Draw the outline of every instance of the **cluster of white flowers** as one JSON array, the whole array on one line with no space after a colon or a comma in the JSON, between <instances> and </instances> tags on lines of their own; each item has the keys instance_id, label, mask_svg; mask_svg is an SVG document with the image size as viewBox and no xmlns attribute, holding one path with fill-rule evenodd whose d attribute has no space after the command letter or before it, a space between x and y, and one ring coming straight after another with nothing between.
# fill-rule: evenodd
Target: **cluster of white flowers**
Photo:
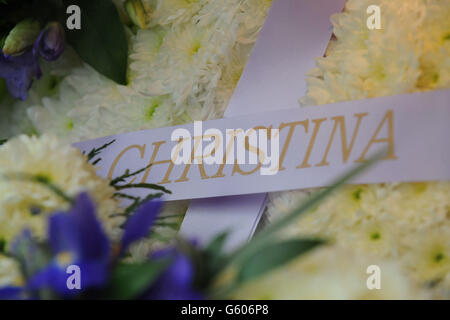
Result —
<instances>
[{"instance_id":1,"label":"cluster of white flowers","mask_svg":"<svg viewBox=\"0 0 450 320\"><path fill-rule=\"evenodd\" d=\"M14 103L6 99L0 99L0 107L4 115L0 124L0 138L6 138L21 133L53 134L70 142L78 141L130 131L160 127L201 120L221 117L235 87L270 6L272 0L143 0L149 27L133 33L127 29L130 46L128 80L128 86L119 85L101 75L80 60L70 49L50 68L43 66L46 79L35 82L27 101ZM120 7L124 1L116 0L116 4Z\"/></svg>"},{"instance_id":2,"label":"cluster of white flowers","mask_svg":"<svg viewBox=\"0 0 450 320\"><path fill-rule=\"evenodd\" d=\"M10 141L0 149L0 173L18 172L45 176L71 196L83 190L91 193L100 207L100 214L111 231L115 231L116 221L103 216L115 211L118 205L111 197L113 192L106 182L96 177L94 168L86 164L86 159L63 143L78 141L125 132L166 126L221 117L237 83L270 6L272 0L144 0L149 28L133 33L127 29L130 50L129 55L128 86L119 85L108 79L80 60L71 48L67 48L62 57L51 64L42 61L44 77L32 85L27 101L21 102L0 95L0 139L12 137L23 133L45 135L40 139L21 136ZM0 181L0 239L9 242L23 227L29 227L40 236L45 235L46 215L53 210L66 208L67 204L41 185L17 181ZM172 240L181 222L188 203L183 201L167 204L162 214L164 218L156 228L152 241L142 241L131 248L132 260L147 256L148 252ZM126 18L122 0L115 0L122 16ZM0 263L10 266L10 262L2 258ZM59 142L45 134L60 137ZM32 213L39 209L39 216ZM0 274L2 280L8 280Z\"/></svg>"},{"instance_id":3,"label":"cluster of white flowers","mask_svg":"<svg viewBox=\"0 0 450 320\"><path fill-rule=\"evenodd\" d=\"M412 0L390 1L386 0L348 0L344 12L333 15L331 19L334 26L334 33L337 39L329 49L326 57L319 57L316 61L317 66L309 74L307 95L300 100L303 105L316 105L405 93L450 87L450 1ZM379 5L381 12L381 30L368 30L366 23L367 17L366 10L369 5Z\"/></svg>"},{"instance_id":4,"label":"cluster of white flowers","mask_svg":"<svg viewBox=\"0 0 450 320\"><path fill-rule=\"evenodd\" d=\"M11 259L1 254L3 250L8 251L13 240L26 229L30 230L33 236L42 240L47 234L47 222L49 215L58 210L67 210L70 206L68 200L49 186L54 186L70 197L74 197L83 192L88 192L97 206L97 213L104 228L110 236L117 239L121 232L120 225L124 223L124 218L114 215L123 211L113 196L115 189L110 186L108 181L103 179L96 175L96 168L87 162L87 158L78 150L52 136L44 135L38 138L21 135L10 140L0 147L0 287L11 284L18 284L21 280L17 264Z\"/></svg>"},{"instance_id":5,"label":"cluster of white flowers","mask_svg":"<svg viewBox=\"0 0 450 320\"><path fill-rule=\"evenodd\" d=\"M83 192L88 192L93 199L97 206L99 216L106 230L113 236L119 231L118 226L123 222L123 218L110 218L113 214L121 212L118 201L113 200L114 188L110 186L108 181L96 175L96 168L87 162L87 158L79 150L64 143L52 136L44 135L39 138L20 135L0 147L0 240L8 243L26 228L32 231L35 237L42 238L46 235L47 216L56 210L64 210L70 208L70 203L60 195L43 184L48 183L57 187L70 197L74 197ZM29 177L38 177L43 183L33 182Z\"/></svg>"},{"instance_id":6,"label":"cluster of white flowers","mask_svg":"<svg viewBox=\"0 0 450 320\"><path fill-rule=\"evenodd\" d=\"M245 285L232 295L233 298L240 299L263 300L279 299L283 300L298 299L379 299L424 299L429 297L426 291L414 286L403 273L397 262L380 259L375 260L365 255L357 255L353 251L334 246L327 246L312 252L293 261L285 267L271 272L269 276L255 280ZM379 289L368 290L367 279L369 275L365 272L370 265L377 265L381 271L381 285Z\"/></svg>"},{"instance_id":7,"label":"cluster of white flowers","mask_svg":"<svg viewBox=\"0 0 450 320\"><path fill-rule=\"evenodd\" d=\"M70 142L114 134L220 117L228 104L270 6L272 0L143 0L148 28L128 33L130 48L127 86L119 85L101 75L80 60L70 48L51 67L43 62L44 78L34 83L27 102L15 102L0 95L0 139L23 133L52 134ZM450 182L425 182L352 186L347 186L290 226L285 235L311 235L330 239L333 243L258 281L250 284L235 294L237 298L411 298L450 297ZM344 11L332 17L336 39L330 44L326 57L317 58L317 67L307 75L308 92L300 101L306 106L450 87L450 2L446 0L349 0ZM87 190L93 195L108 229L113 233L117 221L108 219L106 215L114 211L118 205L111 197L113 191L106 182L95 176L95 169L87 165L84 157L61 142L44 135L41 139L20 136L0 148L0 174L18 172L43 176L58 185L70 195ZM46 231L43 216L56 208L64 208L67 204L42 186L21 181L0 181L0 239L8 241L26 225L41 237ZM317 190L304 190L271 194L267 213L269 221L275 220ZM157 240L170 241L186 208L186 201L170 204L163 214L167 219L157 229ZM373 264L381 266L383 277L383 290L368 291L366 287L366 267ZM373 4L380 5L382 14L382 29L370 31L366 26L366 8ZM132 247L132 259L142 257L159 245L158 241L144 241ZM0 271L17 269L10 260L0 257ZM0 281L17 281L14 271L5 271L5 278L0 272ZM434 289L425 293L416 287ZM124 0L114 0L120 7Z\"/></svg>"},{"instance_id":8,"label":"cluster of white flowers","mask_svg":"<svg viewBox=\"0 0 450 320\"><path fill-rule=\"evenodd\" d=\"M83 63L69 47L62 57L50 65L43 62L44 79L35 82L29 94L30 98L24 102L15 102L8 98L0 99L0 139L14 136L21 133L52 134L67 142L74 142L131 131L135 131L221 117L239 79L252 47L263 24L272 0L144 0L149 28L133 33L127 29L130 50L129 57L128 86L119 85L101 75L88 65ZM144 257L153 248L172 239L177 231L188 203L181 201L166 206L162 214L167 225L156 228L157 241L143 241L131 249L134 258ZM123 9L124 0L114 0L119 8ZM125 11L121 10L121 15L125 17Z\"/></svg>"},{"instance_id":9,"label":"cluster of white flowers","mask_svg":"<svg viewBox=\"0 0 450 320\"><path fill-rule=\"evenodd\" d=\"M343 12L332 16L336 39L331 43L325 57L317 58L316 68L309 73L307 95L300 100L303 105L308 106L427 90L450 88L450 1L409 0L349 0ZM345 187L290 227L288 234L307 234L331 239L337 247L351 249L359 255L369 255L398 262L403 273L416 284L431 288L435 297L450 297L450 182L424 182L349 186ZM275 219L309 196L315 189L272 194L268 210L269 221ZM380 6L382 15L382 29L370 31L366 25L366 8L374 3Z\"/></svg>"}]
</instances>

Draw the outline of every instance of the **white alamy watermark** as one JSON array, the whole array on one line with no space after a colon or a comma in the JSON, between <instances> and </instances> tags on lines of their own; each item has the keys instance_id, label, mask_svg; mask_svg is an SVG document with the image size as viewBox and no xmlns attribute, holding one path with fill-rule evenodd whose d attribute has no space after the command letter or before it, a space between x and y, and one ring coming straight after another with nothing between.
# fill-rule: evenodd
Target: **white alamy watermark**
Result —
<instances>
[{"instance_id":1,"label":"white alamy watermark","mask_svg":"<svg viewBox=\"0 0 450 320\"><path fill-rule=\"evenodd\" d=\"M371 275L367 278L366 285L369 290L375 290L373 289L380 290L381 288L381 270L379 266L377 265L371 265L367 267L366 272L366 273Z\"/></svg>"},{"instance_id":2,"label":"white alamy watermark","mask_svg":"<svg viewBox=\"0 0 450 320\"><path fill-rule=\"evenodd\" d=\"M180 128L173 131L171 135L171 140L178 143L173 148L171 152L171 159L173 163L177 165L184 164L203 164L210 165L219 164L260 165L260 171L261 175L274 175L278 173L280 156L279 147L279 129L253 128L247 130L241 129L226 129L224 134L220 129L210 128L203 132L203 125L201 121L195 121L193 134L188 130L184 128Z\"/></svg>"},{"instance_id":3,"label":"white alamy watermark","mask_svg":"<svg viewBox=\"0 0 450 320\"><path fill-rule=\"evenodd\" d=\"M68 265L66 269L66 273L69 274L69 275L66 281L66 285L69 290L81 290L81 268L77 265Z\"/></svg>"},{"instance_id":4,"label":"white alamy watermark","mask_svg":"<svg viewBox=\"0 0 450 320\"><path fill-rule=\"evenodd\" d=\"M69 30L80 30L81 28L81 8L77 5L71 5L67 7L66 12L69 16L66 21L66 25Z\"/></svg>"},{"instance_id":5,"label":"white alamy watermark","mask_svg":"<svg viewBox=\"0 0 450 320\"><path fill-rule=\"evenodd\" d=\"M367 28L370 30L380 30L381 28L381 10L379 6L377 5L371 5L367 8L366 12L369 16L367 20L366 21Z\"/></svg>"}]
</instances>

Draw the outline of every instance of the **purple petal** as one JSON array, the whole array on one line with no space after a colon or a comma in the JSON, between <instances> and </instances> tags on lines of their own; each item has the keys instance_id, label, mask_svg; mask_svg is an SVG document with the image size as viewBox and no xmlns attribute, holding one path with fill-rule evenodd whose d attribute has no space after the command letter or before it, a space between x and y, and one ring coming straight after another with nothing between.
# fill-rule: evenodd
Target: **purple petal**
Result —
<instances>
[{"instance_id":1,"label":"purple petal","mask_svg":"<svg viewBox=\"0 0 450 320\"><path fill-rule=\"evenodd\" d=\"M157 217L161 208L162 204L161 200L154 200L146 203L141 206L136 212L136 213L129 218L126 224L124 234L122 239L122 243L121 252L123 253L129 246L131 244L147 236Z\"/></svg>"},{"instance_id":2,"label":"purple petal","mask_svg":"<svg viewBox=\"0 0 450 320\"><path fill-rule=\"evenodd\" d=\"M54 260L50 265L33 276L29 281L27 287L32 290L49 289L64 297L68 297L81 294L85 290L104 287L108 280L108 265L105 263L92 262L94 263L84 262L76 263L72 264L79 267L80 284L80 288L74 288L70 289L68 285L68 279L74 275L73 271L67 269L69 266L61 266Z\"/></svg>"},{"instance_id":3,"label":"purple petal","mask_svg":"<svg viewBox=\"0 0 450 320\"><path fill-rule=\"evenodd\" d=\"M53 291L62 295L67 295L70 293L67 287L67 279L69 275L67 274L65 269L60 266L55 262L52 262L48 267L38 272L30 278L27 284L28 289L34 290L45 289L52 289Z\"/></svg>"},{"instance_id":4,"label":"purple petal","mask_svg":"<svg viewBox=\"0 0 450 320\"><path fill-rule=\"evenodd\" d=\"M81 290L88 288L100 288L104 286L108 282L109 270L109 265L107 261L100 261L96 262L81 262L79 265L81 272Z\"/></svg>"},{"instance_id":5,"label":"purple petal","mask_svg":"<svg viewBox=\"0 0 450 320\"><path fill-rule=\"evenodd\" d=\"M24 299L23 294L23 288L19 287L10 286L6 287L0 288L0 300L22 300Z\"/></svg>"},{"instance_id":6,"label":"purple petal","mask_svg":"<svg viewBox=\"0 0 450 320\"><path fill-rule=\"evenodd\" d=\"M71 252L77 252L80 250L79 243L79 236L74 227L73 223L73 219L66 213L59 213L50 217L49 222L49 241L54 253L57 254L68 251Z\"/></svg>"},{"instance_id":7,"label":"purple petal","mask_svg":"<svg viewBox=\"0 0 450 320\"><path fill-rule=\"evenodd\" d=\"M176 252L173 249L171 253L174 259L172 264L161 276L152 287L146 296L147 299L154 300L200 300L205 298L197 291L193 287L193 283L195 271L193 266L188 257L184 254ZM169 254L163 254L161 257L167 256Z\"/></svg>"},{"instance_id":8,"label":"purple petal","mask_svg":"<svg viewBox=\"0 0 450 320\"><path fill-rule=\"evenodd\" d=\"M78 197L73 207L70 211L69 214L73 222L75 230L79 235L79 253L80 259L90 261L109 258L110 250L110 245L109 240L105 233L104 233L100 224L96 217L94 205L86 193L82 193Z\"/></svg>"},{"instance_id":9,"label":"purple petal","mask_svg":"<svg viewBox=\"0 0 450 320\"><path fill-rule=\"evenodd\" d=\"M0 49L0 77L5 79L10 93L13 97L23 100L27 99L27 92L31 87L34 77L39 76L40 70L38 66L31 50L27 51L19 56L4 56Z\"/></svg>"}]
</instances>

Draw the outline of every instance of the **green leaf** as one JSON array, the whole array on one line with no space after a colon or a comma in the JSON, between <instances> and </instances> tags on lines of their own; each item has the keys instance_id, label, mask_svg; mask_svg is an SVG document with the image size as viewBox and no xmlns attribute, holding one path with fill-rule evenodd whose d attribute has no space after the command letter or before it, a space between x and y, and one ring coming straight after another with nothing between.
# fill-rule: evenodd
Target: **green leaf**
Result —
<instances>
[{"instance_id":1,"label":"green leaf","mask_svg":"<svg viewBox=\"0 0 450 320\"><path fill-rule=\"evenodd\" d=\"M169 264L170 260L164 259L159 261L147 262L136 264L128 264L124 263L117 265L113 271L111 285L108 295L110 299L125 299L123 300L137 298L145 292L157 279Z\"/></svg>"},{"instance_id":2,"label":"green leaf","mask_svg":"<svg viewBox=\"0 0 450 320\"><path fill-rule=\"evenodd\" d=\"M206 257L206 259L208 266L208 271L211 275L208 281L210 281L213 276L222 266L225 261L226 263L227 256L225 252L225 245L230 233L228 232L223 232L216 236L208 245L205 249L203 253Z\"/></svg>"},{"instance_id":3,"label":"green leaf","mask_svg":"<svg viewBox=\"0 0 450 320\"><path fill-rule=\"evenodd\" d=\"M139 183L135 184L126 184L128 185L115 186L116 191L117 190L134 189L138 188L151 189L161 191L168 194L172 194L172 192L164 187L156 184L146 183Z\"/></svg>"},{"instance_id":4,"label":"green leaf","mask_svg":"<svg viewBox=\"0 0 450 320\"><path fill-rule=\"evenodd\" d=\"M216 273L216 279L220 277L221 273L225 271L231 266L239 268L243 266L259 253L264 252L266 248L270 248L277 238L277 234L305 213L316 206L323 201L335 191L368 168L381 158L387 153L385 149L361 165L345 173L330 184L331 186L313 195L308 199L283 217L273 223L256 235L250 242L233 252L222 265L220 269ZM213 295L218 298L224 297L236 288L236 283L233 282L228 285L213 292Z\"/></svg>"},{"instance_id":5,"label":"green leaf","mask_svg":"<svg viewBox=\"0 0 450 320\"><path fill-rule=\"evenodd\" d=\"M223 253L224 246L229 236L229 232L222 232L211 240L211 241L206 248L206 251L213 254L218 255Z\"/></svg>"},{"instance_id":6,"label":"green leaf","mask_svg":"<svg viewBox=\"0 0 450 320\"><path fill-rule=\"evenodd\" d=\"M386 152L384 151L377 154L366 162L347 172L330 184L331 186L313 195L290 212L270 225L254 237L251 242L236 251L230 261L230 263L240 264L240 261L245 260L248 255L252 255L257 251L274 241L273 239L276 237L278 232L279 232L292 223L302 215L318 205L334 192L342 186L358 175L363 172L381 158Z\"/></svg>"},{"instance_id":7,"label":"green leaf","mask_svg":"<svg viewBox=\"0 0 450 320\"><path fill-rule=\"evenodd\" d=\"M318 246L324 243L323 241L314 239L295 239L293 240L284 240L268 245L255 253L242 262L241 268L237 276L236 280L239 285L243 284L245 282L252 280L288 263Z\"/></svg>"},{"instance_id":8,"label":"green leaf","mask_svg":"<svg viewBox=\"0 0 450 320\"><path fill-rule=\"evenodd\" d=\"M19 173L15 172L13 173L8 173L0 175L0 179L8 180L13 181L24 181L32 183L36 183L40 184L48 189L69 203L73 204L75 200L68 195L57 185L52 183L47 176L39 175L32 175L25 173Z\"/></svg>"},{"instance_id":9,"label":"green leaf","mask_svg":"<svg viewBox=\"0 0 450 320\"><path fill-rule=\"evenodd\" d=\"M64 4L67 6L74 4L79 6L81 10L81 30L70 30L66 29L68 41L84 61L88 63L100 73L120 84L126 85L126 79L128 52L128 45L124 27L121 22L117 9L111 0L64 0Z\"/></svg>"},{"instance_id":10,"label":"green leaf","mask_svg":"<svg viewBox=\"0 0 450 320\"><path fill-rule=\"evenodd\" d=\"M117 141L115 139L111 141L107 143L106 143L100 147L91 149L91 150L87 155L87 161L89 162L95 158L97 156L111 145ZM84 155L84 152L83 153Z\"/></svg>"},{"instance_id":11,"label":"green leaf","mask_svg":"<svg viewBox=\"0 0 450 320\"><path fill-rule=\"evenodd\" d=\"M6 38L3 46L3 50L4 54L11 55L21 54L23 51L33 45L38 37L41 30L40 24L37 20L31 19L25 19L20 22L11 30L9 34Z\"/></svg>"}]
</instances>

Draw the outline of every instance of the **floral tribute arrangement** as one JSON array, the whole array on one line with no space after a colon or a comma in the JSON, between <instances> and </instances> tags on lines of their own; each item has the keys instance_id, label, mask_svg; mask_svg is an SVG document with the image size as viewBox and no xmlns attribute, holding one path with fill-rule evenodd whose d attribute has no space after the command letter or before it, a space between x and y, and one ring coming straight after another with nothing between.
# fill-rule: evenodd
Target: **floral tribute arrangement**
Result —
<instances>
[{"instance_id":1,"label":"floral tribute arrangement","mask_svg":"<svg viewBox=\"0 0 450 320\"><path fill-rule=\"evenodd\" d=\"M307 75L308 91L300 101L304 107L352 100L379 97L389 95L450 88L450 1L367 1L349 0L343 12L332 16L335 38L330 44L325 57L316 58L316 67ZM334 241L336 247L351 249L356 255L371 256L373 261L379 260L395 262L411 284L427 289L427 294L435 298L450 298L450 181L435 182L431 181L419 183L400 183L348 186L291 226L291 235L300 233L323 237ZM308 197L314 190L301 190L272 194L268 210L269 221L275 220L299 200ZM382 30L370 31L366 25L366 10L370 4L379 4L385 22ZM278 274L277 282L288 290L289 278ZM355 291L348 285L346 295ZM308 295L306 291L299 294L302 298Z\"/></svg>"},{"instance_id":2,"label":"floral tribute arrangement","mask_svg":"<svg viewBox=\"0 0 450 320\"><path fill-rule=\"evenodd\" d=\"M171 192L160 186L148 184L121 184L125 179L141 172L126 172L121 176L108 181L95 176L93 163L101 161L98 154L109 145L103 146L84 155L77 149L63 145L56 140L44 135L40 138L20 136L6 143L0 150L2 165L6 165L17 149L27 152L27 161L40 164L36 166L19 165L16 171L11 171L11 166L2 166L1 176L2 198L2 227L0 234L2 241L0 257L0 299L198 299L230 297L244 283L256 279L323 244L323 239L298 237L286 239L279 238L280 231L295 218L313 206L369 164L345 176L330 188L307 201L245 245L230 253L223 250L228 233L219 234L207 247L199 248L193 240L174 239L171 245L153 252L148 256L135 256L129 247L140 241L152 241L151 233L159 225L164 224L165 217L159 215L162 203L159 199L164 192ZM125 195L119 191L125 188L150 188L161 192L151 194L144 199L135 198L130 206L121 208L117 199ZM58 160L42 157L49 152L59 156Z\"/></svg>"},{"instance_id":3,"label":"floral tribute arrangement","mask_svg":"<svg viewBox=\"0 0 450 320\"><path fill-rule=\"evenodd\" d=\"M95 168L104 145L84 156L68 143L121 133L221 117L237 83L271 4L271 0L74 0L0 0L0 141L0 210L0 298L139 298L164 299L229 297L250 299L317 298L359 299L370 298L450 298L450 181L345 186L325 199L344 179L325 190L301 190L271 194L266 214L266 225L250 243L229 254L222 250L226 235L220 235L205 248L196 247L195 239L181 240L175 236L186 210L186 202L167 203L162 210L158 198L170 191L156 185L123 185L124 179L138 173L129 171L111 181L96 177ZM317 57L316 66L307 76L308 90L299 102L303 107L404 93L450 88L450 2L445 0L348 0L343 11L332 16L334 36L324 57ZM384 280L382 290L367 291L365 267L374 263L382 268ZM370 32L366 25L366 8L375 3L383 12L383 29ZM82 290L68 290L66 267L79 264L86 274L80 278ZM77 4L83 12L82 29L69 29L66 22L72 15L65 10L72 4ZM129 198L120 191L127 187L155 189L148 199ZM132 204L125 208L120 203L126 197Z\"/></svg>"}]
</instances>

